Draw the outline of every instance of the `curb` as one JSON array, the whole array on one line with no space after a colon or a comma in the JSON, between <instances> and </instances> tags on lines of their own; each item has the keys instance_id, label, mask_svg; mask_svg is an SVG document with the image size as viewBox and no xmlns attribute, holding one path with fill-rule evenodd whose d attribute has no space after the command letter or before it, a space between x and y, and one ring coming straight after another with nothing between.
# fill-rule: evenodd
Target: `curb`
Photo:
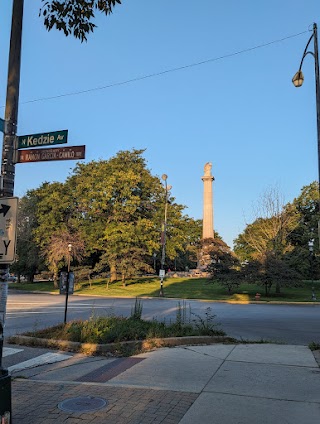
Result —
<instances>
[{"instance_id":1,"label":"curb","mask_svg":"<svg viewBox=\"0 0 320 424\"><path fill-rule=\"evenodd\" d=\"M217 303L242 304L261 304L284 305L292 305L294 306L299 305L318 306L320 305L320 301L303 301L299 302L277 301L272 300L268 301L262 300L257 301L255 300L244 301L230 300L218 300L206 299L188 298L181 300L190 301L206 302ZM135 299L137 297L140 299L147 299L170 300L175 300L179 301L181 298L162 297L150 296L108 296L88 294L77 293L73 293L72 296L96 297L103 298ZM31 291L18 289L8 287L16 292L23 293L45 294L56 295L61 295L57 292L39 291L35 290Z\"/></svg>"},{"instance_id":2,"label":"curb","mask_svg":"<svg viewBox=\"0 0 320 424\"><path fill-rule=\"evenodd\" d=\"M238 343L236 340L230 337L220 336L198 336L182 337L160 338L156 338L145 340L130 341L106 344L97 344L74 342L62 340L35 338L35 337L15 335L8 338L7 342L11 344L15 344L27 346L53 348L61 350L82 353L88 355L118 356L122 356L130 351L138 351L140 353L152 350L156 348L165 347L170 347L188 345L207 345L219 343Z\"/></svg>"}]
</instances>

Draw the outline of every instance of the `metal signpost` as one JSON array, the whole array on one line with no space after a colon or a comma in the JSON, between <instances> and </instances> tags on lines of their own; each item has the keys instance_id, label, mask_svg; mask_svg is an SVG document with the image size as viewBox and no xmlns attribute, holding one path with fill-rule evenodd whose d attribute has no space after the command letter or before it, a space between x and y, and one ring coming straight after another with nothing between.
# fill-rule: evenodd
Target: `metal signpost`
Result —
<instances>
[{"instance_id":1,"label":"metal signpost","mask_svg":"<svg viewBox=\"0 0 320 424\"><path fill-rule=\"evenodd\" d=\"M74 277L74 273L70 271L66 272L61 272L60 275L60 288L59 293L66 296L65 299L64 323L65 325L67 321L67 319L68 299L69 295L74 293L74 283L75 279Z\"/></svg>"},{"instance_id":2,"label":"metal signpost","mask_svg":"<svg viewBox=\"0 0 320 424\"><path fill-rule=\"evenodd\" d=\"M21 55L22 28L24 0L12 0L12 13L10 42L8 64L8 72L6 98L6 103L4 117L4 121L0 124L4 133L2 147L0 199L13 197L14 191L15 167L13 159L16 135L16 131L18 118ZM12 422L11 403L11 377L7 370L2 368L2 345L0 351L0 422L6 424ZM12 247L14 238L5 240L5 235L3 235L2 241L3 253L3 260L9 253L9 248ZM9 271L9 265L3 261L0 265L0 273L1 279L5 284L6 288L3 293L7 292L7 284L5 277ZM1 302L5 305L6 300ZM1 342L3 344L3 333ZM4 241L8 247L6 249Z\"/></svg>"}]
</instances>

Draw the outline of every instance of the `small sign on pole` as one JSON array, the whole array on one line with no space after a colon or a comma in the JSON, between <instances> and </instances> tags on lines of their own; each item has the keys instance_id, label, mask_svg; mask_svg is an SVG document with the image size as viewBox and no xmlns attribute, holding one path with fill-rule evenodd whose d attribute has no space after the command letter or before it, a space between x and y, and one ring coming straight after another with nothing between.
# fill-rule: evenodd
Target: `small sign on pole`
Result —
<instances>
[{"instance_id":1,"label":"small sign on pole","mask_svg":"<svg viewBox=\"0 0 320 424\"><path fill-rule=\"evenodd\" d=\"M60 281L59 294L65 294L67 293L68 279L68 272L61 272L60 275ZM74 274L73 272L69 272L69 287L68 294L73 294L74 292Z\"/></svg>"},{"instance_id":2,"label":"small sign on pole","mask_svg":"<svg viewBox=\"0 0 320 424\"><path fill-rule=\"evenodd\" d=\"M15 258L16 232L17 225L17 221L18 197L10 197L6 198L4 197L0 199L0 264L9 264L14 262Z\"/></svg>"},{"instance_id":3,"label":"small sign on pole","mask_svg":"<svg viewBox=\"0 0 320 424\"><path fill-rule=\"evenodd\" d=\"M164 269L160 269L159 272L159 277L161 277L161 278L165 277L165 270Z\"/></svg>"}]
</instances>

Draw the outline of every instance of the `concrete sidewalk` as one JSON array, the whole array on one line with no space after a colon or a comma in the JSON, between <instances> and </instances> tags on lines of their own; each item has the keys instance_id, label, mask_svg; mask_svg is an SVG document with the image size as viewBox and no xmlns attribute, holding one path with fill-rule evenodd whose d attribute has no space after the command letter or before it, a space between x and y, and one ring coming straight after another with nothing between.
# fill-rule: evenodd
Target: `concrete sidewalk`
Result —
<instances>
[{"instance_id":1,"label":"concrete sidewalk","mask_svg":"<svg viewBox=\"0 0 320 424\"><path fill-rule=\"evenodd\" d=\"M13 373L12 391L13 403L13 424L85 423L102 424L174 423L189 424L272 424L276 423L299 424L313 424L320 419L320 370L312 352L305 346L266 344L252 344L232 345L216 344L207 346L188 346L162 349L128 358L87 357L77 354L65 361ZM64 406L69 398L74 412L67 411ZM94 407L96 402L105 402L100 409L86 410Z\"/></svg>"}]
</instances>

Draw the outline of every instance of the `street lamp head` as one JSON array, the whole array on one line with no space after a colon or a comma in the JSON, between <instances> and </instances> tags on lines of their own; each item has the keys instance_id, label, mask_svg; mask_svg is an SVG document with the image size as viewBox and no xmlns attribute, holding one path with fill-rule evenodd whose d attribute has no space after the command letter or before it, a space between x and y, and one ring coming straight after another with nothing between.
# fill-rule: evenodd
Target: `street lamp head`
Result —
<instances>
[{"instance_id":1,"label":"street lamp head","mask_svg":"<svg viewBox=\"0 0 320 424\"><path fill-rule=\"evenodd\" d=\"M72 249L72 245L70 242L68 245L68 250L70 253Z\"/></svg>"},{"instance_id":2,"label":"street lamp head","mask_svg":"<svg viewBox=\"0 0 320 424\"><path fill-rule=\"evenodd\" d=\"M166 181L168 177L166 174L163 174L161 178L162 178L163 181Z\"/></svg>"},{"instance_id":3,"label":"street lamp head","mask_svg":"<svg viewBox=\"0 0 320 424\"><path fill-rule=\"evenodd\" d=\"M304 81L304 77L302 72L300 69L294 76L292 80L293 83L295 87L301 87Z\"/></svg>"}]
</instances>

